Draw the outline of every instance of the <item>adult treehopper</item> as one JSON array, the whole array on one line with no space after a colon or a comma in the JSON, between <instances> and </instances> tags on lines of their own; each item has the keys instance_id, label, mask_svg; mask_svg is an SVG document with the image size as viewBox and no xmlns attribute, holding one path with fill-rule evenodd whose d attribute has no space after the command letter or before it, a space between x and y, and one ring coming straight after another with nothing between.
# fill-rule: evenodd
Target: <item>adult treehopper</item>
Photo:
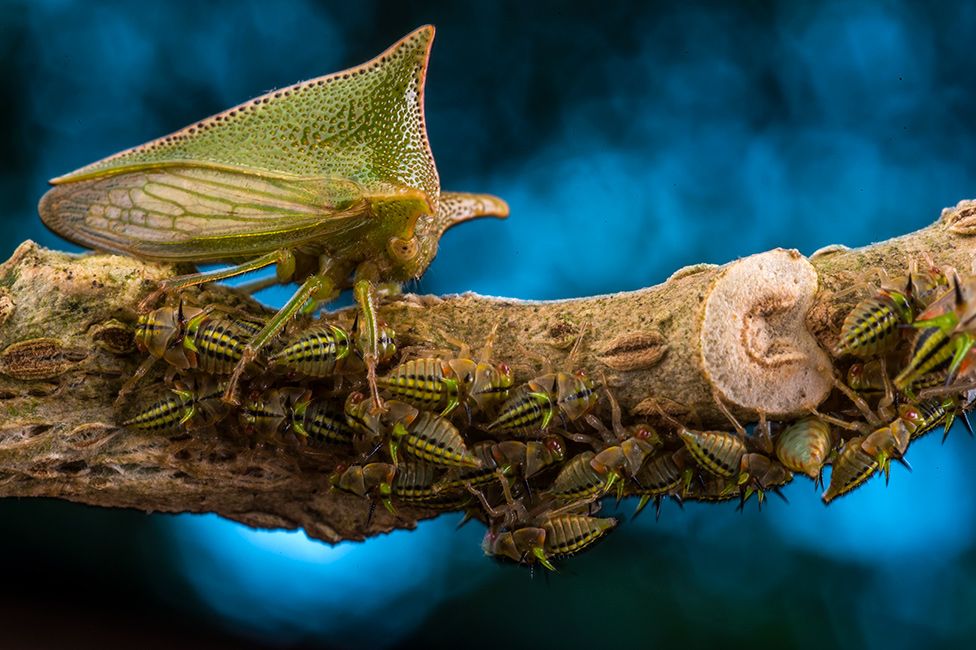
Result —
<instances>
[{"instance_id":1,"label":"adult treehopper","mask_svg":"<svg viewBox=\"0 0 976 650\"><path fill-rule=\"evenodd\" d=\"M164 262L231 263L231 268L168 279L142 303L145 310L167 292L276 265L276 281L302 283L294 295L250 342L230 381L225 398L235 402L235 387L244 369L287 323L312 301L328 302L350 286L360 307L360 342L375 403L380 404L374 378L379 344L373 296L379 283L401 283L421 276L435 256L440 236L450 226L478 216L508 216L508 205L494 196L441 192L424 122L423 91L434 28L426 25L409 34L378 57L357 67L274 91L157 140L117 154L50 181L54 186L40 201L39 212L45 225L67 239L94 249Z\"/></svg>"}]
</instances>

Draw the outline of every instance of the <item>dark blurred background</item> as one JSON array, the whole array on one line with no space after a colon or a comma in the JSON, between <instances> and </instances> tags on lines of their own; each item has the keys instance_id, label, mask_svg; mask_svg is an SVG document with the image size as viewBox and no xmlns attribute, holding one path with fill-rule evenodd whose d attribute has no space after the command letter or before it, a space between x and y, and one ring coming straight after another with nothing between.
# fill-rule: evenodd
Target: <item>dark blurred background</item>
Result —
<instances>
[{"instance_id":1,"label":"dark blurred background","mask_svg":"<svg viewBox=\"0 0 976 650\"><path fill-rule=\"evenodd\" d=\"M427 89L428 125L444 188L496 192L512 204L510 220L472 223L451 231L418 290L435 293L469 291L525 298L564 298L637 288L659 282L684 264L725 261L781 245L809 253L828 243L860 245L923 227L960 199L976 197L976 6L969 3L823 3L407 2L91 2L39 1L0 3L2 245L4 258L26 237L54 247L72 248L42 228L34 208L49 178L168 132L266 91L363 62L421 23L438 26ZM477 524L454 533L454 516L361 544L321 545L299 533L259 532L209 516L155 516L42 500L0 501L0 647L383 647L404 646L541 647L850 646L877 648L958 646L976 637L976 540L973 487L976 444L956 431L942 447L936 434L911 447L912 475L897 467L887 490L880 479L825 509L808 480L799 477L786 493L792 502L737 514L731 506L665 506L659 523L646 514L550 577L492 563L481 556Z\"/></svg>"}]
</instances>

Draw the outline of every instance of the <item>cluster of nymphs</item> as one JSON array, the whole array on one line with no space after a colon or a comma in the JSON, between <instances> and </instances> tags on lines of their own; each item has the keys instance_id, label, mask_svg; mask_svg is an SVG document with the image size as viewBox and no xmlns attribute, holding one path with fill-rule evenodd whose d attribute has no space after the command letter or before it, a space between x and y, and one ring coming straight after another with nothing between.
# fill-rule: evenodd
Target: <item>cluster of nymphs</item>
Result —
<instances>
[{"instance_id":1,"label":"cluster of nymphs","mask_svg":"<svg viewBox=\"0 0 976 650\"><path fill-rule=\"evenodd\" d=\"M198 308L182 304L143 313L135 329L136 345L148 357L120 393L124 397L158 359L172 367L162 398L123 421L125 427L161 434L218 428L239 433L242 440L281 446L287 440L334 447L334 455L344 459L327 475L330 488L368 498L370 517L377 502L396 516L398 504L430 509L463 510L491 524L484 547L490 554L552 567L549 558L577 553L607 532L616 521L590 516L590 498L573 505L571 494L591 493L575 461L553 480L553 471L566 459L564 441L552 433L556 424L570 425L590 412L598 400L597 386L580 373L548 371L516 387L507 365L489 363L490 343L477 361L465 349L453 354L398 355L393 329L381 324L378 364L387 370L370 383L355 329L332 322L299 323L259 361L260 371L244 378L238 400L228 400L227 380L243 356L248 341L263 324L259 319L214 307ZM537 543L525 557L521 554L529 527Z\"/></svg>"},{"instance_id":2,"label":"cluster of nymphs","mask_svg":"<svg viewBox=\"0 0 976 650\"><path fill-rule=\"evenodd\" d=\"M332 321L300 322L259 360L259 370L244 378L236 407L225 398L226 380L242 358L247 341L263 324L259 319L215 308L163 307L141 316L136 331L136 345L150 356L123 391L127 393L154 360L164 359L178 376L161 399L127 419L124 426L161 433L212 428L236 431L252 442L281 446L286 439L312 446L329 445L340 462L323 481L332 488L366 498L370 515L377 503L396 516L399 507L463 511L488 525L483 547L487 555L553 569L552 559L578 553L607 534L618 522L613 518L595 516L603 496L640 496L637 513L652 499L659 511L663 499L713 501L738 499L740 508L755 494L760 505L798 472L820 482L825 464L834 466L824 502L854 489L879 470L887 476L891 460L902 461L911 440L965 412L967 386L962 384L973 355L976 280L964 282L935 269L912 269L908 276L886 282L847 316L834 352L846 372L846 380L835 379L837 394L798 422L761 423L750 436L718 400L736 431L692 430L659 409L667 428L659 431L647 424L625 424L613 393L577 371L545 369L518 385L508 365L490 362L491 342L476 360L464 346L453 352L397 350L393 329L380 325L379 375L370 382L353 322L348 328ZM609 427L597 414L609 413Z\"/></svg>"},{"instance_id":3,"label":"cluster of nymphs","mask_svg":"<svg viewBox=\"0 0 976 650\"><path fill-rule=\"evenodd\" d=\"M973 348L976 320L976 278L961 279L955 271L938 269L930 262L922 269L913 261L907 275L885 281L875 293L857 304L845 319L833 352L839 363L853 360L846 371L846 382L834 377L836 387L853 409L854 421L842 413L816 414L802 425L823 431L823 455L811 456L810 470L826 462L832 463L831 479L822 499L827 502L856 488L879 471L888 479L891 460L907 465L904 457L910 442L941 425L944 439L958 414L971 435L972 430L965 412L971 407L973 385L967 381L974 361ZM788 444L801 451L806 443L798 440Z\"/></svg>"},{"instance_id":4,"label":"cluster of nymphs","mask_svg":"<svg viewBox=\"0 0 976 650\"><path fill-rule=\"evenodd\" d=\"M552 559L575 554L594 543L617 525L614 518L595 516L600 499L615 489L617 496L640 495L640 509L653 498L659 507L663 496L716 500L748 495L789 479L789 474L766 456L746 450L745 434L681 431L664 439L648 425L622 426L621 410L613 396L582 373L546 368L517 386L508 365L490 363L491 342L475 361L466 349L408 355L397 349L392 328L380 326L380 373L371 387L354 326L346 328L334 322L297 323L260 361L259 370L244 377L237 406L227 402L226 381L242 357L248 340L263 324L252 317L211 307L201 308L182 305L153 310L140 317L135 334L136 344L148 357L121 393L125 395L156 360L164 360L176 376L159 400L126 419L123 426L161 434L218 428L238 432L242 439L284 447L285 439L313 446L331 445L342 462L330 470L328 486L368 499L369 513L378 502L395 515L405 505L428 509L461 510L489 525L483 547L490 556L553 568ZM612 414L610 428L595 415L603 394Z\"/></svg>"}]
</instances>

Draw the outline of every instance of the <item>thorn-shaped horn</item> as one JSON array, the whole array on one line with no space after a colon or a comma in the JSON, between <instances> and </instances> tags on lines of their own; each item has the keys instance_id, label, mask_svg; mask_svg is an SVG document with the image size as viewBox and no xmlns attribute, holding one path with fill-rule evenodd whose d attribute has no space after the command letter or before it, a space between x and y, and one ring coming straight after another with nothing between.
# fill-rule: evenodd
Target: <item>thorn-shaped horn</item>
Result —
<instances>
[{"instance_id":1,"label":"thorn-shaped horn","mask_svg":"<svg viewBox=\"0 0 976 650\"><path fill-rule=\"evenodd\" d=\"M437 234L438 239L447 229L453 226L476 218L485 217L506 218L509 214L509 208L506 202L500 198L492 195L449 192L442 192L438 200L437 210L433 217L433 229Z\"/></svg>"}]
</instances>

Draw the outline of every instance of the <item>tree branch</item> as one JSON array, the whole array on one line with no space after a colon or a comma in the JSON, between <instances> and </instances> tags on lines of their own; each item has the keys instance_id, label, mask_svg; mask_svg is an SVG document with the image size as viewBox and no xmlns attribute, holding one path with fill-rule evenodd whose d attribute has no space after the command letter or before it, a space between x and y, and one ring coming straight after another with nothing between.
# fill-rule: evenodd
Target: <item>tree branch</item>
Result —
<instances>
[{"instance_id":1,"label":"tree branch","mask_svg":"<svg viewBox=\"0 0 976 650\"><path fill-rule=\"evenodd\" d=\"M876 288L880 273L902 275L911 260L929 256L937 265L971 272L976 246L976 202L964 202L944 212L938 223L909 235L856 250L832 247L805 258L795 251L775 250L720 266L700 265L679 270L661 285L628 293L552 302L527 302L472 295L437 297L409 295L384 301L380 316L396 329L400 345L442 349L461 339L477 351L498 324L491 358L511 364L522 382L540 373L539 358L559 369L581 369L607 381L629 420L652 419L656 402L672 414L722 425L726 421L714 404L716 395L747 420L761 412L783 420L805 414L829 395L830 349L844 316L859 299ZM212 512L256 527L304 528L309 535L333 543L411 526L438 511L400 506L398 518L379 511L367 526L367 508L361 498L328 490L327 478L337 461L331 454L290 445L249 447L234 436L183 434L165 437L119 428L123 415L112 408L122 381L142 359L133 347L131 327L137 316L136 305L161 279L185 270L115 256L63 254L24 242L0 271L0 496L51 496L95 505L172 512ZM184 294L194 305L217 303L258 313L264 308L228 287L210 286ZM569 351L581 340L576 357Z\"/></svg>"}]
</instances>

